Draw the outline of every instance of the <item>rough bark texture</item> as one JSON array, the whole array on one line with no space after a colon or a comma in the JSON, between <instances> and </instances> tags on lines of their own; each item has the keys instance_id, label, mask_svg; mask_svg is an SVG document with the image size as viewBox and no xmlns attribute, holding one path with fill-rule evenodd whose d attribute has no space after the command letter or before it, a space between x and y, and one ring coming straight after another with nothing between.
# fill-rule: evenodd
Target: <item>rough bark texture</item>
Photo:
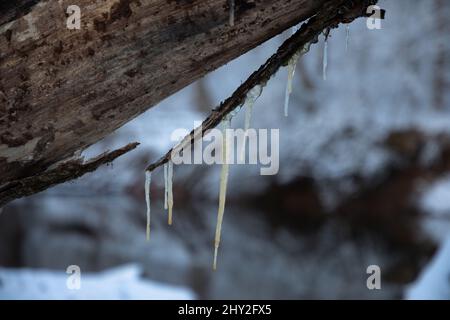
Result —
<instances>
[{"instance_id":1,"label":"rough bark texture","mask_svg":"<svg viewBox=\"0 0 450 320\"><path fill-rule=\"evenodd\" d=\"M96 142L163 99L208 73L284 30L316 14L325 3L355 4L368 2L364 0L333 1L329 0L236 0L235 26L228 26L228 0L72 0L68 1L20 0L3 2L0 9L0 188L12 182L42 174L51 166ZM82 10L81 30L69 30L66 26L66 10L69 5L78 5Z\"/></svg>"}]
</instances>

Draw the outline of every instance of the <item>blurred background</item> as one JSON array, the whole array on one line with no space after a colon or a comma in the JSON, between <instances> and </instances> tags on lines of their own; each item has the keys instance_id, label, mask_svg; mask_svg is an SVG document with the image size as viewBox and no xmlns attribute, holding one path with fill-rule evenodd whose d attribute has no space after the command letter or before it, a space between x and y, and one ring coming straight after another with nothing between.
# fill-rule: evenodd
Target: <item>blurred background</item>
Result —
<instances>
[{"instance_id":1,"label":"blurred background","mask_svg":"<svg viewBox=\"0 0 450 320\"><path fill-rule=\"evenodd\" d=\"M450 41L450 2L443 0L385 0L378 4L388 12L380 30L369 30L364 19L351 23L348 40L345 25L332 31L328 43L328 72L326 82L322 77L324 46L323 37L297 65L289 117L284 117L283 110L287 71L283 68L269 83L254 107L252 127L280 129L280 170L277 176L260 176L258 165L231 165L227 199L217 271L212 271L213 245L218 203L220 166L192 165L174 166L174 226L168 226L166 213L163 209L164 185L162 169L154 171L152 186L152 237L150 243L145 240L144 168L172 147L171 134L177 128L193 129L194 121L200 121L269 57L291 33L282 34L177 93L123 127L114 134L85 151L84 156L90 157L133 141L142 142L138 149L96 172L34 196L9 203L0 214L0 299L87 298L136 299L352 299L450 298ZM82 289L77 291L66 289L66 272L69 265L78 265L82 272ZM381 272L381 290L369 290L366 285L369 265L379 265ZM232 122L233 128L242 128L244 120L242 111Z\"/></svg>"}]
</instances>

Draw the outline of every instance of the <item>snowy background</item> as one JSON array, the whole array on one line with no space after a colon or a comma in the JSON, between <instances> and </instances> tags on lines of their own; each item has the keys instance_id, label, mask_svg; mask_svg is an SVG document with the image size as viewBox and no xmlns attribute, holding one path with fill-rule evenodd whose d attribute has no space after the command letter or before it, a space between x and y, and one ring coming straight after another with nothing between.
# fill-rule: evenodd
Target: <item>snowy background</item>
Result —
<instances>
[{"instance_id":1,"label":"snowy background","mask_svg":"<svg viewBox=\"0 0 450 320\"><path fill-rule=\"evenodd\" d=\"M229 187L217 272L211 270L218 197L220 166L176 166L174 176L174 225L169 228L163 207L164 183L161 169L154 173L152 187L152 240L145 242L144 168L172 146L170 135L177 128L191 129L269 57L290 33L280 35L170 97L123 127L114 134L85 151L87 158L133 141L141 142L139 150L125 156L114 163L76 181L53 188L41 194L8 204L0 216L0 299L228 299L232 298L287 299L317 298L322 299L450 299L450 59L449 27L450 2L437 0L379 1L388 14L380 30L369 30L364 19L351 24L347 51L345 26L332 31L329 41L327 82L322 79L323 38L297 66L289 118L284 118L283 109L287 72L282 69L271 81L254 107L253 127L280 130L280 173L276 176L259 176L259 166L231 165ZM382 290L367 290L368 265L380 265ZM82 273L80 290L68 290L66 268L78 264ZM242 129L244 120L242 113L233 119L233 127Z\"/></svg>"}]
</instances>

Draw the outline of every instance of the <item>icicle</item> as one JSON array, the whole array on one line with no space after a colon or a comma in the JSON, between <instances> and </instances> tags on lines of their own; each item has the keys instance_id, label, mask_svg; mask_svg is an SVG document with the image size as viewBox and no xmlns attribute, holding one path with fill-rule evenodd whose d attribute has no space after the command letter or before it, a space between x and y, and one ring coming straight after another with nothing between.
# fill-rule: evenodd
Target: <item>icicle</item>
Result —
<instances>
[{"instance_id":1,"label":"icicle","mask_svg":"<svg viewBox=\"0 0 450 320\"><path fill-rule=\"evenodd\" d=\"M235 0L229 0L229 22L230 26L234 27L235 17Z\"/></svg>"},{"instance_id":2,"label":"icicle","mask_svg":"<svg viewBox=\"0 0 450 320\"><path fill-rule=\"evenodd\" d=\"M295 73L295 69L297 64L297 60L292 57L289 62L288 65L288 77L285 95L284 113L285 117L288 117L288 111L290 96L292 92L292 86L293 80Z\"/></svg>"},{"instance_id":3,"label":"icicle","mask_svg":"<svg viewBox=\"0 0 450 320\"><path fill-rule=\"evenodd\" d=\"M164 209L167 210L168 208L168 167L167 163L165 163L163 169L164 167L164 182L165 186L164 197Z\"/></svg>"},{"instance_id":4,"label":"icicle","mask_svg":"<svg viewBox=\"0 0 450 320\"><path fill-rule=\"evenodd\" d=\"M241 149L240 154L240 159L243 163L245 159L246 142L247 138L247 131L249 130L251 121L253 107L255 103L248 103L246 104L245 105L245 111L244 130L244 138Z\"/></svg>"},{"instance_id":5,"label":"icicle","mask_svg":"<svg viewBox=\"0 0 450 320\"><path fill-rule=\"evenodd\" d=\"M168 163L167 174L167 181L168 187L167 194L168 214L168 224L172 226L172 219L173 199L173 163L170 159Z\"/></svg>"},{"instance_id":6,"label":"icicle","mask_svg":"<svg viewBox=\"0 0 450 320\"><path fill-rule=\"evenodd\" d=\"M251 122L252 112L254 104L254 102L246 105L245 116L244 129L245 131L249 130Z\"/></svg>"},{"instance_id":7,"label":"icicle","mask_svg":"<svg viewBox=\"0 0 450 320\"><path fill-rule=\"evenodd\" d=\"M346 52L348 51L350 38L350 24L347 24L346 27Z\"/></svg>"},{"instance_id":8,"label":"icicle","mask_svg":"<svg viewBox=\"0 0 450 320\"><path fill-rule=\"evenodd\" d=\"M262 92L262 86L260 85L256 85L258 86L253 87L247 94L245 102L244 103L245 113L244 132L245 130L243 145L242 143L242 148L240 152L240 158L243 162L245 155L247 132L250 127L253 107L257 99L258 99Z\"/></svg>"},{"instance_id":9,"label":"icicle","mask_svg":"<svg viewBox=\"0 0 450 320\"><path fill-rule=\"evenodd\" d=\"M151 175L152 174L150 171L146 171L145 174L145 194L147 210L146 216L147 216L146 236L147 241L149 241L150 235L150 226L151 210L150 195Z\"/></svg>"},{"instance_id":10,"label":"icicle","mask_svg":"<svg viewBox=\"0 0 450 320\"><path fill-rule=\"evenodd\" d=\"M324 44L323 61L323 80L327 81L327 76L328 58L328 35L326 35L325 38Z\"/></svg>"},{"instance_id":11,"label":"icicle","mask_svg":"<svg viewBox=\"0 0 450 320\"><path fill-rule=\"evenodd\" d=\"M229 168L228 157L229 142L226 135L226 131L230 128L231 122L231 117L228 117L222 121L223 129L223 148L222 157L223 161L220 180L219 206L218 210L216 230L215 236L214 251L214 255L213 270L217 270L217 261L218 249L220 244L221 232L222 225L225 206Z\"/></svg>"},{"instance_id":12,"label":"icicle","mask_svg":"<svg viewBox=\"0 0 450 320\"><path fill-rule=\"evenodd\" d=\"M298 60L301 56L305 54L309 51L311 44L307 43L304 47L292 56L288 63L288 77L285 95L284 113L285 117L288 117L288 113L290 96L292 92L294 75L295 75L295 71Z\"/></svg>"},{"instance_id":13,"label":"icicle","mask_svg":"<svg viewBox=\"0 0 450 320\"><path fill-rule=\"evenodd\" d=\"M261 85L257 85L251 89L247 94L245 103L243 104L251 105L253 108L253 106L256 101L260 96L262 93L263 88Z\"/></svg>"}]
</instances>

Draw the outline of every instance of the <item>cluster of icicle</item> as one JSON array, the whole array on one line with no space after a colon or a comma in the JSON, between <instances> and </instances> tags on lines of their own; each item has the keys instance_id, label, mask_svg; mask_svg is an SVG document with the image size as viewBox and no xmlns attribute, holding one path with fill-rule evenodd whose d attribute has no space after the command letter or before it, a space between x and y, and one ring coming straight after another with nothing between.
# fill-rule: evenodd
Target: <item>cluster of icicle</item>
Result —
<instances>
[{"instance_id":1,"label":"cluster of icicle","mask_svg":"<svg viewBox=\"0 0 450 320\"><path fill-rule=\"evenodd\" d=\"M287 68L288 70L288 76L285 94L284 113L285 117L288 117L289 109L289 104L290 96L293 90L293 81L295 73L296 66L298 61L300 57L306 54L309 50L312 43L309 42L300 50L293 55L288 62ZM323 80L326 81L327 80L328 58L328 41L330 29L324 31L325 38L324 42L324 46L322 66L322 72ZM346 51L348 50L350 35L350 27L348 23L346 26ZM298 27L292 27L292 33L295 33L298 29Z\"/></svg>"},{"instance_id":2,"label":"cluster of icicle","mask_svg":"<svg viewBox=\"0 0 450 320\"><path fill-rule=\"evenodd\" d=\"M239 107L224 118L221 123L222 127L223 140L222 149L222 166L220 178L219 199L219 203L217 216L217 220L214 244L213 271L217 269L217 264L218 250L220 245L222 225L225 210L225 206L230 162L228 158L230 146L230 142L227 136L227 131L231 126L231 121L234 116L241 108ZM168 223L172 224L173 192L173 162L169 160L164 166L164 180L165 184L164 201L164 209L168 211ZM256 101L262 92L262 85L257 85L249 91L244 102L243 106L246 110L245 115L245 133L250 127L251 119L253 107ZM150 170L145 172L145 193L147 208L147 240L149 240L150 235L151 207L150 196L151 174ZM245 141L244 146L245 149Z\"/></svg>"},{"instance_id":3,"label":"cluster of icicle","mask_svg":"<svg viewBox=\"0 0 450 320\"><path fill-rule=\"evenodd\" d=\"M164 178L165 182L164 203L164 209L168 211L168 224L172 226L172 211L174 202L173 199L173 163L170 159L168 162L164 164ZM150 238L151 214L151 207L150 192L152 175L152 171L145 171L145 194L147 210L146 216L147 218L146 230L146 234L147 242Z\"/></svg>"},{"instance_id":4,"label":"cluster of icicle","mask_svg":"<svg viewBox=\"0 0 450 320\"><path fill-rule=\"evenodd\" d=\"M230 143L227 135L227 131L231 126L231 119L240 111L242 106L245 108L245 119L244 128L245 134L243 143L243 147L240 154L242 160L245 155L245 149L247 133L250 127L253 107L256 101L260 96L263 89L263 85L257 85L249 91L243 104L225 117L222 121L223 144L222 145L222 165L220 178L219 199L214 245L213 270L217 270L217 263L218 251L221 239L221 233L225 207L229 169L229 153ZM165 185L164 200L164 209L168 211L168 224L172 225L173 195L173 162L170 160L164 164L164 181ZM288 76L285 99L284 112L285 116L288 117L289 98L292 91L292 84L295 72L296 65L299 58L309 52L312 42L309 42L293 55L288 62ZM145 177L145 193L147 209L147 228L146 233L148 241L150 236L151 207L150 196L151 172L146 170ZM326 76L328 61L328 42L329 30L325 34L325 38L323 60L323 77L326 81ZM234 0L230 0L230 25L234 25ZM192 140L190 136L184 139L177 148L178 149ZM347 24L346 31L346 49L348 49L349 37L349 27ZM297 27L293 27L293 33L297 32ZM194 139L199 137L194 134Z\"/></svg>"},{"instance_id":5,"label":"cluster of icicle","mask_svg":"<svg viewBox=\"0 0 450 320\"><path fill-rule=\"evenodd\" d=\"M220 178L219 199L219 203L215 236L214 247L213 270L217 270L217 263L218 251L221 239L221 233L225 207L229 169L229 160L230 142L227 136L227 131L231 126L231 120L240 110L242 106L241 106L224 118L222 122L222 133L223 137L222 152L222 166ZM245 134L241 152L241 160L245 155L245 147L247 136L247 132L250 127L253 108L256 101L260 96L263 89L263 85L256 85L247 93L246 98L243 104L245 111L244 130Z\"/></svg>"}]
</instances>

